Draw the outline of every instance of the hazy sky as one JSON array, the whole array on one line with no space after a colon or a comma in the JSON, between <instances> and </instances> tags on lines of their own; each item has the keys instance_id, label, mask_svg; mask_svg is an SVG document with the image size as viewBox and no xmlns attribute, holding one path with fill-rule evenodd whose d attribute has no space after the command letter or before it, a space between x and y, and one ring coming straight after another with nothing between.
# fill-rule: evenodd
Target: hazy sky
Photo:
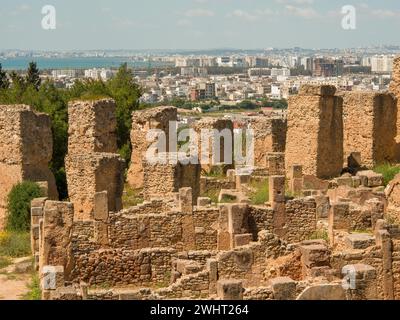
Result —
<instances>
[{"instance_id":1,"label":"hazy sky","mask_svg":"<svg viewBox=\"0 0 400 320\"><path fill-rule=\"evenodd\" d=\"M73 49L185 49L240 48L295 47L314 48L353 47L386 44L400 45L400 0L204 0L25 0L1 0L0 9L0 49L35 49L50 50ZM345 5L354 5L357 9L357 30L344 30L341 26L342 15L341 8ZM49 4L57 9L57 30L42 30L41 23L43 16L41 12L42 7Z\"/></svg>"}]
</instances>

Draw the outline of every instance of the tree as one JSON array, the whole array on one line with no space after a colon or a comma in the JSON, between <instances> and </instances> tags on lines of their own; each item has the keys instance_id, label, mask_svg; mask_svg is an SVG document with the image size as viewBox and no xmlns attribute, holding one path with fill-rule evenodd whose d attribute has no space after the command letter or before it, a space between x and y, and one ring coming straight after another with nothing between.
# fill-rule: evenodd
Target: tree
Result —
<instances>
[{"instance_id":1,"label":"tree","mask_svg":"<svg viewBox=\"0 0 400 320\"><path fill-rule=\"evenodd\" d=\"M33 199L38 198L43 196L42 192L40 188L35 182L25 181L14 186L10 192L7 199L7 230L12 231L28 231L30 227L30 204Z\"/></svg>"},{"instance_id":2,"label":"tree","mask_svg":"<svg viewBox=\"0 0 400 320\"><path fill-rule=\"evenodd\" d=\"M139 109L139 100L142 94L142 92L138 84L134 80L132 72L128 68L127 64L123 63L120 67L115 77L107 83L108 92L112 98L116 101L117 109L116 108L118 146L120 149L121 156L123 156L127 162L130 160L130 151L131 147L130 140L130 133L132 122L132 111Z\"/></svg>"},{"instance_id":3,"label":"tree","mask_svg":"<svg viewBox=\"0 0 400 320\"><path fill-rule=\"evenodd\" d=\"M41 84L41 81L38 68L37 69L37 64L34 62L30 62L29 65L27 72L26 81L28 85L32 85L38 91Z\"/></svg>"},{"instance_id":4,"label":"tree","mask_svg":"<svg viewBox=\"0 0 400 320\"><path fill-rule=\"evenodd\" d=\"M8 89L10 84L6 73L2 68L2 64L0 62L0 89Z\"/></svg>"}]
</instances>

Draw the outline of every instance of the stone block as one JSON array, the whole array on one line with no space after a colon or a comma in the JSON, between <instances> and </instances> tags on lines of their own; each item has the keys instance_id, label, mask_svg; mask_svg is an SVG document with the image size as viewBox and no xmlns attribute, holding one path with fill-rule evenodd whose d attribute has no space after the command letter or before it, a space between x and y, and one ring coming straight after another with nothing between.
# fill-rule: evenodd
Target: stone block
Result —
<instances>
[{"instance_id":1,"label":"stone block","mask_svg":"<svg viewBox=\"0 0 400 320\"><path fill-rule=\"evenodd\" d=\"M64 286L64 267L62 266L44 266L42 269L41 281L41 285L43 290L56 290L56 289Z\"/></svg>"},{"instance_id":2,"label":"stone block","mask_svg":"<svg viewBox=\"0 0 400 320\"><path fill-rule=\"evenodd\" d=\"M193 194L191 186L186 188L183 188L179 189L179 200L180 208L181 212L188 214L192 214L193 212Z\"/></svg>"},{"instance_id":3,"label":"stone block","mask_svg":"<svg viewBox=\"0 0 400 320\"><path fill-rule=\"evenodd\" d=\"M350 234L346 236L345 241L346 246L350 249L365 249L371 246L375 245L375 238L372 236L368 234Z\"/></svg>"},{"instance_id":4,"label":"stone block","mask_svg":"<svg viewBox=\"0 0 400 320\"><path fill-rule=\"evenodd\" d=\"M325 96L334 96L336 92L336 87L331 85L302 85L299 91L299 95L314 96L314 95Z\"/></svg>"},{"instance_id":5,"label":"stone block","mask_svg":"<svg viewBox=\"0 0 400 320\"><path fill-rule=\"evenodd\" d=\"M243 300L243 282L239 280L219 280L217 283L217 293L218 297L222 300Z\"/></svg>"},{"instance_id":6,"label":"stone block","mask_svg":"<svg viewBox=\"0 0 400 320\"><path fill-rule=\"evenodd\" d=\"M200 207L205 207L211 205L211 199L207 197L199 197L197 200L197 206Z\"/></svg>"},{"instance_id":7,"label":"stone block","mask_svg":"<svg viewBox=\"0 0 400 320\"><path fill-rule=\"evenodd\" d=\"M285 185L286 181L285 176L270 176L269 179L269 201L272 203L281 203L285 201Z\"/></svg>"},{"instance_id":8,"label":"stone block","mask_svg":"<svg viewBox=\"0 0 400 320\"><path fill-rule=\"evenodd\" d=\"M235 247L239 247L249 245L250 243L253 239L253 235L251 234L236 234L238 235L234 235L234 241Z\"/></svg>"},{"instance_id":9,"label":"stone block","mask_svg":"<svg viewBox=\"0 0 400 320\"><path fill-rule=\"evenodd\" d=\"M295 281L288 277L279 277L270 280L270 284L272 288L275 300L294 300L296 297L296 287L297 285Z\"/></svg>"},{"instance_id":10,"label":"stone block","mask_svg":"<svg viewBox=\"0 0 400 320\"><path fill-rule=\"evenodd\" d=\"M300 250L302 255L301 260L303 265L308 268L318 267L322 266L326 266L330 264L330 252L328 248L324 245L318 244L315 244L311 245L304 245L300 247Z\"/></svg>"},{"instance_id":11,"label":"stone block","mask_svg":"<svg viewBox=\"0 0 400 320\"><path fill-rule=\"evenodd\" d=\"M100 221L107 222L109 214L108 205L108 195L107 191L103 191L105 192L99 192L95 193L94 200L94 218L96 221Z\"/></svg>"},{"instance_id":12,"label":"stone block","mask_svg":"<svg viewBox=\"0 0 400 320\"><path fill-rule=\"evenodd\" d=\"M364 171L359 171L357 174L358 177L360 177L362 185L365 187L377 187L382 186L384 181L383 179L383 175L381 174L375 173L375 172L371 170L368 170Z\"/></svg>"}]
</instances>

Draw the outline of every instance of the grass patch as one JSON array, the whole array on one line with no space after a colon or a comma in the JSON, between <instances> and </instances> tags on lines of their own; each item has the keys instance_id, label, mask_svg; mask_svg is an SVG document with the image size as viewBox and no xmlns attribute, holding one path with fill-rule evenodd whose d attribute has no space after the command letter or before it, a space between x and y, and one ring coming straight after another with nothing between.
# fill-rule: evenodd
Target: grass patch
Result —
<instances>
[{"instance_id":1,"label":"grass patch","mask_svg":"<svg viewBox=\"0 0 400 320\"><path fill-rule=\"evenodd\" d=\"M269 185L268 180L263 180L259 181L253 181L249 184L253 190L250 195L250 200L252 204L257 205L261 205L269 201Z\"/></svg>"},{"instance_id":2,"label":"grass patch","mask_svg":"<svg viewBox=\"0 0 400 320\"><path fill-rule=\"evenodd\" d=\"M7 232L0 232L0 256L4 256L14 258L24 257L30 255L31 253L30 238L30 234L27 232L11 232L5 231Z\"/></svg>"},{"instance_id":3,"label":"grass patch","mask_svg":"<svg viewBox=\"0 0 400 320\"><path fill-rule=\"evenodd\" d=\"M0 269L6 268L7 267L12 263L10 259L6 257L0 257Z\"/></svg>"},{"instance_id":4,"label":"grass patch","mask_svg":"<svg viewBox=\"0 0 400 320\"><path fill-rule=\"evenodd\" d=\"M122 197L123 208L127 208L131 207L136 206L139 204L143 203L144 200L142 196L140 195L142 190L138 189L136 189L136 190L132 188L127 184L126 184L124 189L124 193Z\"/></svg>"},{"instance_id":5,"label":"grass patch","mask_svg":"<svg viewBox=\"0 0 400 320\"><path fill-rule=\"evenodd\" d=\"M226 174L223 172L225 171L223 166L213 166L210 171L208 171L202 170L202 175L206 177L222 179L226 178Z\"/></svg>"},{"instance_id":6,"label":"grass patch","mask_svg":"<svg viewBox=\"0 0 400 320\"><path fill-rule=\"evenodd\" d=\"M29 291L24 295L21 297L23 301L24 300L41 300L41 296L40 281L39 277L37 273L34 273L32 276L31 281L28 285L28 287Z\"/></svg>"},{"instance_id":7,"label":"grass patch","mask_svg":"<svg viewBox=\"0 0 400 320\"><path fill-rule=\"evenodd\" d=\"M212 203L218 203L218 201L220 190L216 189L211 189L200 196L202 197L206 197L210 198Z\"/></svg>"},{"instance_id":8,"label":"grass patch","mask_svg":"<svg viewBox=\"0 0 400 320\"><path fill-rule=\"evenodd\" d=\"M237 197L229 195L224 195L221 200L221 203L235 203L237 201Z\"/></svg>"},{"instance_id":9,"label":"grass patch","mask_svg":"<svg viewBox=\"0 0 400 320\"><path fill-rule=\"evenodd\" d=\"M310 235L309 240L318 240L322 239L326 241L327 242L329 242L329 236L327 231L325 230L318 230L316 231Z\"/></svg>"},{"instance_id":10,"label":"grass patch","mask_svg":"<svg viewBox=\"0 0 400 320\"><path fill-rule=\"evenodd\" d=\"M373 171L379 173L383 175L384 181L385 186L389 184L389 182L393 180L396 175L400 173L400 166L394 166L388 163L387 163L376 166Z\"/></svg>"}]
</instances>

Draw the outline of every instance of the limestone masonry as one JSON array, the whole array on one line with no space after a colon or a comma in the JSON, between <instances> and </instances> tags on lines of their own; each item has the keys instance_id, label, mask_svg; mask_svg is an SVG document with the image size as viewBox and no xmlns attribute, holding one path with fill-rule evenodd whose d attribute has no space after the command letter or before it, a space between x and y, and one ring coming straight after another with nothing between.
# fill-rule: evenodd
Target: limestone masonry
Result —
<instances>
[{"instance_id":1,"label":"limestone masonry","mask_svg":"<svg viewBox=\"0 0 400 320\"><path fill-rule=\"evenodd\" d=\"M42 298L48 300L162 300L173 299L256 300L400 300L400 174L388 183L387 176L374 171L377 165L389 162L394 166L398 163L398 95L400 91L400 62L396 60L391 92L336 92L336 87L307 85L302 87L298 95L290 97L287 117L243 115L240 120L199 117L183 124L197 132L216 129L229 134L240 127L254 130L255 166L227 162L227 154L212 163L198 163L184 152L178 152L170 145L157 155L159 161L149 161L145 154L152 143L145 137L151 129L163 130L167 139L176 133L181 115L175 107L162 107L135 112L131 131L132 159L125 184L126 165L117 153L115 104L112 100L76 101L69 104L69 139L66 166L69 200L62 202L56 200L54 179L48 169L52 151L50 121L47 116L35 113L28 106L0 106L0 218L5 219L4 202L11 187L20 181L33 180L48 184L48 195L31 202L31 246L41 283ZM231 140L208 135L207 142L217 142L222 147L234 147ZM207 160L216 158L212 149L204 153ZM134 205L128 200L133 193L139 198ZM175 161L185 157L189 164ZM195 140L196 147L205 147Z\"/></svg>"},{"instance_id":2,"label":"limestone masonry","mask_svg":"<svg viewBox=\"0 0 400 320\"><path fill-rule=\"evenodd\" d=\"M332 86L317 86L305 85L300 90L299 95L290 97L288 111L288 122L286 152L285 151L286 163L286 169L295 164L302 164L304 174L309 175L313 175L319 178L329 178L334 177L340 174L343 166L343 99L335 94L336 89Z\"/></svg>"},{"instance_id":3,"label":"limestone masonry","mask_svg":"<svg viewBox=\"0 0 400 320\"><path fill-rule=\"evenodd\" d=\"M49 168L49 162L51 161L53 149L53 144L50 119L47 115L34 112L29 106L21 105L0 105L0 213L0 231L5 225L7 196L13 186L20 182L27 180L47 183L48 195L50 199L59 199L54 177Z\"/></svg>"}]
</instances>

